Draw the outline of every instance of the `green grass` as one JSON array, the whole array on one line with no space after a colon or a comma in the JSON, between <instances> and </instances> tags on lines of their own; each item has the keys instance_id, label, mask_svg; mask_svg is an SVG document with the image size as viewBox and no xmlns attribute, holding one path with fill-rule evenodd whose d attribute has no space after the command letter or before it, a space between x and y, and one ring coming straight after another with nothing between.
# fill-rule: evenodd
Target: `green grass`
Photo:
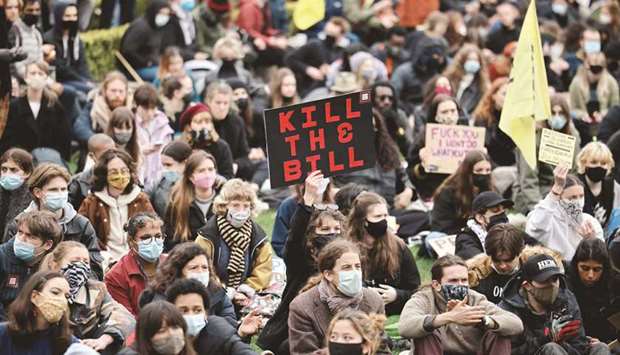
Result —
<instances>
[{"instance_id":1,"label":"green grass","mask_svg":"<svg viewBox=\"0 0 620 355\"><path fill-rule=\"evenodd\" d=\"M422 281L422 285L430 283L430 270L433 260L428 258L417 257L419 246L415 246L410 248L415 258L416 262ZM257 216L256 221L265 231L270 237L272 232L275 218L275 210L268 210ZM389 336L395 339L400 338L398 331L398 324L399 316L390 316L387 321L385 329ZM256 351L261 351L253 340L252 345Z\"/></svg>"}]
</instances>

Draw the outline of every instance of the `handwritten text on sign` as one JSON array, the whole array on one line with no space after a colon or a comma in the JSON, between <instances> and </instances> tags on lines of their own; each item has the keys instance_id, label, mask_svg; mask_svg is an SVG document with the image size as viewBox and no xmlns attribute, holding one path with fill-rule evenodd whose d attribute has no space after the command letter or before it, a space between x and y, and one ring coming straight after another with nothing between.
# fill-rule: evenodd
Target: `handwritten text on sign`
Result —
<instances>
[{"instance_id":1,"label":"handwritten text on sign","mask_svg":"<svg viewBox=\"0 0 620 355\"><path fill-rule=\"evenodd\" d=\"M539 150L539 161L547 163L555 166L562 164L568 168L572 168L576 143L576 138L570 135L565 134L549 129L544 128L541 134L541 138Z\"/></svg>"},{"instance_id":2,"label":"handwritten text on sign","mask_svg":"<svg viewBox=\"0 0 620 355\"><path fill-rule=\"evenodd\" d=\"M374 132L372 122L372 106L369 91L364 91L316 101L265 111L265 122L271 187L279 187L303 182L308 173L320 169L325 176L330 176L373 167L375 163L374 140Z\"/></svg>"},{"instance_id":3,"label":"handwritten text on sign","mask_svg":"<svg viewBox=\"0 0 620 355\"><path fill-rule=\"evenodd\" d=\"M485 135L485 129L481 127L473 127L453 125L429 124L426 127L426 147L431 155L427 165L427 171L437 173L441 173L450 174L455 172L467 153L473 150L480 150L484 149Z\"/></svg>"}]
</instances>

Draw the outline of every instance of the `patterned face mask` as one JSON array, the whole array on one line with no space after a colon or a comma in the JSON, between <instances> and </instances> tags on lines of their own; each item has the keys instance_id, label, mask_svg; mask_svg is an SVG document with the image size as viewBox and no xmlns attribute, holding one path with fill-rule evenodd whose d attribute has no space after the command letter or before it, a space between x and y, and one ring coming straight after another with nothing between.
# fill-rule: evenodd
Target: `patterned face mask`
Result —
<instances>
[{"instance_id":1,"label":"patterned face mask","mask_svg":"<svg viewBox=\"0 0 620 355\"><path fill-rule=\"evenodd\" d=\"M583 208L586 200L582 197L582 198L571 200L561 199L559 203L562 208L571 220L578 225L581 225L583 218Z\"/></svg>"},{"instance_id":2,"label":"patterned face mask","mask_svg":"<svg viewBox=\"0 0 620 355\"><path fill-rule=\"evenodd\" d=\"M82 286L84 286L88 280L91 270L89 265L83 262L74 262L64 266L61 270L69 284L70 288L70 292L69 302L74 303L78 293Z\"/></svg>"}]
</instances>

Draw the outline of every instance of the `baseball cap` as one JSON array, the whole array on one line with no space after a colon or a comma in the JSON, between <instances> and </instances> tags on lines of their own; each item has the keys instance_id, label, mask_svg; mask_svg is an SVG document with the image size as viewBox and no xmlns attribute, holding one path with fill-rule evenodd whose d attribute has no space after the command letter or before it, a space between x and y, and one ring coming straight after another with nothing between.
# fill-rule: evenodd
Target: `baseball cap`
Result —
<instances>
[{"instance_id":1,"label":"baseball cap","mask_svg":"<svg viewBox=\"0 0 620 355\"><path fill-rule=\"evenodd\" d=\"M487 209L493 207L501 205L505 208L510 208L514 205L513 201L504 198L496 192L492 191L486 191L477 195L474 199L472 203L472 208L474 212L479 212Z\"/></svg>"},{"instance_id":2,"label":"baseball cap","mask_svg":"<svg viewBox=\"0 0 620 355\"><path fill-rule=\"evenodd\" d=\"M541 254L530 257L523 265L522 272L523 278L528 281L544 282L556 275L563 275L563 272L561 271L554 258L545 254Z\"/></svg>"}]
</instances>

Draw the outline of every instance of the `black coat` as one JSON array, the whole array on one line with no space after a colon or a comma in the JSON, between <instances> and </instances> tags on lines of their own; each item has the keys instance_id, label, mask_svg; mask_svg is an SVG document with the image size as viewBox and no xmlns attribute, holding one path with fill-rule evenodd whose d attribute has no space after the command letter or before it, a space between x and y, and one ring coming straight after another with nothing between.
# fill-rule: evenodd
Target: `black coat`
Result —
<instances>
[{"instance_id":1,"label":"black coat","mask_svg":"<svg viewBox=\"0 0 620 355\"><path fill-rule=\"evenodd\" d=\"M212 207L213 209L213 204L211 204L206 216L202 212L194 200L189 208L188 215L188 220L191 233L191 237L189 241L193 241L196 237L199 229L206 225L207 220L213 216ZM167 213L166 233L167 237L164 243L164 251L168 252L173 249L176 245L182 242L174 239L175 235L174 231L176 226L176 220L172 216L169 209Z\"/></svg>"},{"instance_id":2,"label":"black coat","mask_svg":"<svg viewBox=\"0 0 620 355\"><path fill-rule=\"evenodd\" d=\"M214 157L216 161L217 169L218 174L222 176L227 179L231 179L234 177L233 166L233 156L230 148L228 143L222 139L220 139L216 142L200 143L191 144L193 149L200 149L210 154Z\"/></svg>"},{"instance_id":3,"label":"black coat","mask_svg":"<svg viewBox=\"0 0 620 355\"><path fill-rule=\"evenodd\" d=\"M76 210L80 210L79 209L83 201L90 192L92 184L93 173L93 169L89 169L89 170L81 172L73 176L68 186L69 201Z\"/></svg>"},{"instance_id":4,"label":"black coat","mask_svg":"<svg viewBox=\"0 0 620 355\"><path fill-rule=\"evenodd\" d=\"M12 191L8 191L0 188L0 233L4 236L6 229L19 213L26 209L32 200L32 196L25 182L20 188Z\"/></svg>"},{"instance_id":5,"label":"black coat","mask_svg":"<svg viewBox=\"0 0 620 355\"><path fill-rule=\"evenodd\" d=\"M456 234L460 230L466 226L466 218L459 215L459 212L455 202L455 190L451 187L446 187L436 194L434 197L433 209L431 213L431 230L448 234Z\"/></svg>"},{"instance_id":6,"label":"black coat","mask_svg":"<svg viewBox=\"0 0 620 355\"><path fill-rule=\"evenodd\" d=\"M207 326L203 328L194 341L194 347L197 353L203 355L256 355L249 345L242 341L237 334L237 329L232 326L223 319L217 316L209 316Z\"/></svg>"},{"instance_id":7,"label":"black coat","mask_svg":"<svg viewBox=\"0 0 620 355\"><path fill-rule=\"evenodd\" d=\"M510 137L500 130L499 127L500 112L494 109L493 113L496 119L493 123L486 127L485 142L485 146L492 161L495 165L502 166L510 166L515 164L516 160L514 149L516 146Z\"/></svg>"},{"instance_id":8,"label":"black coat","mask_svg":"<svg viewBox=\"0 0 620 355\"><path fill-rule=\"evenodd\" d=\"M484 248L480 239L471 229L470 227L465 227L458 233L455 242L455 255L459 256L465 260L472 258L474 256L484 252Z\"/></svg>"},{"instance_id":9,"label":"black coat","mask_svg":"<svg viewBox=\"0 0 620 355\"><path fill-rule=\"evenodd\" d=\"M65 114L65 110L59 102L50 106L47 98L43 94L40 110L36 120L28 102L27 96L22 97L15 99L11 102L6 128L4 134L0 140L0 154L13 147L19 147L31 152L34 148L44 147L52 148L58 151L65 160L69 160L70 156L71 130L71 125Z\"/></svg>"},{"instance_id":10,"label":"black coat","mask_svg":"<svg viewBox=\"0 0 620 355\"><path fill-rule=\"evenodd\" d=\"M599 131L597 137L598 140L602 142L606 142L610 139L612 135L620 130L620 104L612 107L608 110L599 127Z\"/></svg>"},{"instance_id":11,"label":"black coat","mask_svg":"<svg viewBox=\"0 0 620 355\"><path fill-rule=\"evenodd\" d=\"M492 51L496 54L501 54L507 44L511 42L517 41L520 33L520 26L516 26L512 29L509 29L503 26L503 25L498 29L490 33L489 34L486 40L486 47Z\"/></svg>"},{"instance_id":12,"label":"black coat","mask_svg":"<svg viewBox=\"0 0 620 355\"><path fill-rule=\"evenodd\" d=\"M433 197L435 191L448 176L448 174L432 173L427 173L422 165L419 153L421 149L425 147L425 129L422 129L414 140L414 143L410 151L407 159L408 165L408 171L411 182L413 183L419 196L424 199L429 199Z\"/></svg>"},{"instance_id":13,"label":"black coat","mask_svg":"<svg viewBox=\"0 0 620 355\"><path fill-rule=\"evenodd\" d=\"M15 256L13 249L13 239L8 242L0 245L0 321L6 321L7 313L10 303L16 299L19 292L32 274L38 271L39 265L29 265Z\"/></svg>"},{"instance_id":14,"label":"black coat","mask_svg":"<svg viewBox=\"0 0 620 355\"><path fill-rule=\"evenodd\" d=\"M585 174L578 175L584 186L585 202L583 212L587 213L596 218L603 227L605 227L611 215L611 213L614 207L614 196L615 182L613 176L609 175L602 182L602 190L598 196L594 196L587 184Z\"/></svg>"},{"instance_id":15,"label":"black coat","mask_svg":"<svg viewBox=\"0 0 620 355\"><path fill-rule=\"evenodd\" d=\"M306 68L311 67L319 68L324 64L329 64L339 58L343 49L337 46L329 47L322 41L316 39L310 41L297 49L290 52L284 59L285 63L296 75L298 82L298 87L302 96L308 93L312 90L320 86L320 84L306 74Z\"/></svg>"},{"instance_id":16,"label":"black coat","mask_svg":"<svg viewBox=\"0 0 620 355\"><path fill-rule=\"evenodd\" d=\"M218 134L219 134L221 139L225 140L228 144L230 148L234 162L238 165L237 174L238 177L245 177L245 180L250 180L253 175L247 171L252 169L252 162L248 159L249 147L244 122L236 112L231 111L225 119L213 121Z\"/></svg>"}]
</instances>

